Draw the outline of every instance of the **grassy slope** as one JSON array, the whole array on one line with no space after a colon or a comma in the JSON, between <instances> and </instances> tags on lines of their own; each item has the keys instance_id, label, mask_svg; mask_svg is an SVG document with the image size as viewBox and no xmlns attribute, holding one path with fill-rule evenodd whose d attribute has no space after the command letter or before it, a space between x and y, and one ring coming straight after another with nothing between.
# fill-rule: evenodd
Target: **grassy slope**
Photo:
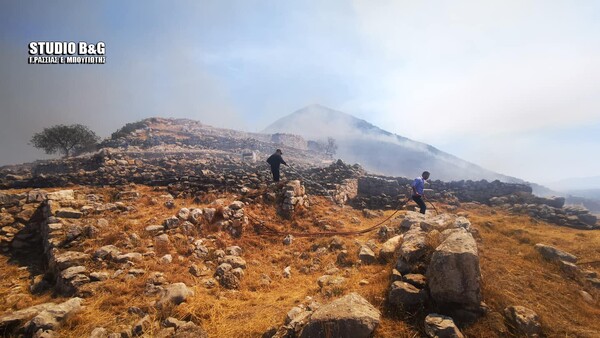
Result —
<instances>
[{"instance_id":1,"label":"grassy slope","mask_svg":"<svg viewBox=\"0 0 600 338\"><path fill-rule=\"evenodd\" d=\"M156 248L158 258L169 251L175 259L170 265L161 265L156 258L137 263L136 268L144 268L148 274L129 281L108 280L95 296L86 300L85 310L71 319L60 331L64 336L88 336L93 329L101 326L117 332L129 327L140 318L126 311L131 306L138 306L158 319L169 315L200 322L212 337L256 337L272 326L281 325L286 312L309 296L324 304L332 299L320 293L316 280L328 269L335 266L336 252L327 252L320 255L310 249L315 243L327 246L329 239L296 239L292 246L284 246L279 238L259 237L249 230L240 240L216 232L215 248L239 244L244 250L243 258L249 263L240 291L229 291L219 287L209 290L187 271L192 263L202 266L202 262L186 254L187 246L184 239L173 239L170 248ZM532 246L539 242L553 245L579 256L581 261L600 260L600 232L588 232L559 227L467 203L459 211L466 212L478 233L485 302L493 309L492 313L464 331L468 336L479 337L501 336L504 329L499 311L509 305L523 305L534 310L540 315L545 332L550 336L591 336L600 330L600 310L598 306L585 303L577 292L585 288L598 301L600 293L576 281L564 278L557 267L540 259ZM385 308L384 301L388 290L390 273L393 263L340 269L339 275L347 277L347 281L335 294L344 294L355 290L384 312L381 324L375 334L379 337L422 337L420 325L422 315L414 318ZM191 200L176 200L176 208L170 210L163 206L162 192L138 186L144 197L133 203L138 211L128 215L98 215L109 220L110 225L99 238L86 240L87 252L106 244L114 244L121 247L126 243L124 234L136 232L144 239L139 247L130 249L145 252L145 243L153 238L142 229L149 224L158 224L182 207L195 207ZM195 297L171 311L156 312L151 305L157 296L143 296L146 283L150 271L162 271L169 282L183 282L195 289ZM294 223L294 227L315 229L313 217L344 222L343 229L363 228L381 219L363 219L362 213L347 207L340 209L314 197L312 209ZM7 262L7 257L0 257L0 274L11 278L0 279L0 295L12 295L18 287L25 295L29 284L27 272ZM40 296L1 297L0 313L51 300L51 294ZM279 220L272 209L252 206L249 212L262 219L270 219L272 224L289 225ZM375 233L343 239L347 248L353 256L358 250L358 245L376 237ZM263 273L272 279L271 286L261 286L259 282ZM288 265L292 267L292 279L284 279L281 272ZM319 269L306 274L299 270L318 262ZM102 269L101 264L90 262L90 270ZM110 198L114 190L103 189L101 193ZM361 224L355 225L349 220L353 217L360 218ZM299 258L302 252L309 252L309 258ZM362 279L369 281L368 285L358 285ZM232 201L233 196L217 196Z\"/></svg>"}]
</instances>

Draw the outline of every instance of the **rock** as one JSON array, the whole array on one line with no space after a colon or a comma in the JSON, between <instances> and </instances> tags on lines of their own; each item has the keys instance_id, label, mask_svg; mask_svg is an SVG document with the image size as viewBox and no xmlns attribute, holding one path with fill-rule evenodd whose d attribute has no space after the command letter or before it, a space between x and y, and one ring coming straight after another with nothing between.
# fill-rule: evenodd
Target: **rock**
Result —
<instances>
[{"instance_id":1,"label":"rock","mask_svg":"<svg viewBox=\"0 0 600 338\"><path fill-rule=\"evenodd\" d=\"M54 303L44 303L42 304L36 305L20 310L9 312L1 316L0 317L0 332L6 332L6 330L11 329L28 320L34 317L41 312L57 305Z\"/></svg>"},{"instance_id":2,"label":"rock","mask_svg":"<svg viewBox=\"0 0 600 338\"><path fill-rule=\"evenodd\" d=\"M212 208L203 208L202 211L204 218L209 224L212 223L215 217L216 213L216 209Z\"/></svg>"},{"instance_id":3,"label":"rock","mask_svg":"<svg viewBox=\"0 0 600 338\"><path fill-rule=\"evenodd\" d=\"M114 259L122 253L120 251L116 246L112 245L106 245L94 251L93 257L99 259L103 259L107 258L110 259Z\"/></svg>"},{"instance_id":4,"label":"rock","mask_svg":"<svg viewBox=\"0 0 600 338\"><path fill-rule=\"evenodd\" d=\"M322 288L328 286L335 286L343 284L345 282L345 278L343 277L327 275L323 275L317 279L317 283L321 289Z\"/></svg>"},{"instance_id":5,"label":"rock","mask_svg":"<svg viewBox=\"0 0 600 338\"><path fill-rule=\"evenodd\" d=\"M530 337L538 336L541 332L541 326L538 315L533 311L522 306L510 306L505 309L504 313L507 325L512 332L519 335L524 335Z\"/></svg>"},{"instance_id":6,"label":"rock","mask_svg":"<svg viewBox=\"0 0 600 338\"><path fill-rule=\"evenodd\" d=\"M579 292L580 296L581 295L585 302L586 302L593 305L595 303L593 298L588 292L581 290Z\"/></svg>"},{"instance_id":7,"label":"rock","mask_svg":"<svg viewBox=\"0 0 600 338\"><path fill-rule=\"evenodd\" d=\"M237 256L241 256L243 252L242 248L238 246L228 246L230 247L226 247L225 251L226 255Z\"/></svg>"},{"instance_id":8,"label":"rock","mask_svg":"<svg viewBox=\"0 0 600 338\"><path fill-rule=\"evenodd\" d=\"M293 321L293 320L305 311L306 310L300 307L296 306L291 309L291 310L287 312L285 320L285 323L286 325Z\"/></svg>"},{"instance_id":9,"label":"rock","mask_svg":"<svg viewBox=\"0 0 600 338\"><path fill-rule=\"evenodd\" d=\"M72 190L60 190L62 191L50 192L52 193L47 193L46 198L49 200L59 201L62 200L72 200L75 198L74 195L74 191Z\"/></svg>"},{"instance_id":10,"label":"rock","mask_svg":"<svg viewBox=\"0 0 600 338\"><path fill-rule=\"evenodd\" d=\"M463 338L464 336L457 327L451 317L449 317L433 313L428 315L425 319L425 330L426 334L430 337L443 338Z\"/></svg>"},{"instance_id":11,"label":"rock","mask_svg":"<svg viewBox=\"0 0 600 338\"><path fill-rule=\"evenodd\" d=\"M561 270L567 275L574 278L578 277L581 273L581 272L580 268L576 265L570 262L562 261L564 260L559 260L558 262Z\"/></svg>"},{"instance_id":12,"label":"rock","mask_svg":"<svg viewBox=\"0 0 600 338\"><path fill-rule=\"evenodd\" d=\"M293 242L294 237L293 236L288 234L283 240L283 244L286 245L291 245Z\"/></svg>"},{"instance_id":13,"label":"rock","mask_svg":"<svg viewBox=\"0 0 600 338\"><path fill-rule=\"evenodd\" d=\"M166 230L173 229L178 227L181 221L178 217L173 216L169 218L168 218L163 221L163 225Z\"/></svg>"},{"instance_id":14,"label":"rock","mask_svg":"<svg viewBox=\"0 0 600 338\"><path fill-rule=\"evenodd\" d=\"M397 269L393 269L391 277L391 281L392 283L396 281L401 281L403 276L402 275Z\"/></svg>"},{"instance_id":15,"label":"rock","mask_svg":"<svg viewBox=\"0 0 600 338\"><path fill-rule=\"evenodd\" d=\"M365 245L362 245L360 249L359 254L359 258L363 264L370 264L374 263L376 259L374 253L372 249Z\"/></svg>"},{"instance_id":16,"label":"rock","mask_svg":"<svg viewBox=\"0 0 600 338\"><path fill-rule=\"evenodd\" d=\"M403 281L408 283L420 289L421 289L425 288L426 284L426 278L424 275L420 274L407 274L402 277Z\"/></svg>"},{"instance_id":17,"label":"rock","mask_svg":"<svg viewBox=\"0 0 600 338\"><path fill-rule=\"evenodd\" d=\"M152 233L157 233L161 232L166 228L162 225L150 225L145 228L145 231Z\"/></svg>"},{"instance_id":18,"label":"rock","mask_svg":"<svg viewBox=\"0 0 600 338\"><path fill-rule=\"evenodd\" d=\"M191 210L189 216L188 220L193 224L197 225L201 222L203 214L202 210L196 208Z\"/></svg>"},{"instance_id":19,"label":"rock","mask_svg":"<svg viewBox=\"0 0 600 338\"><path fill-rule=\"evenodd\" d=\"M85 262L91 258L90 255L81 252L73 251L68 251L54 257L53 264L61 271L69 267L73 266L84 265Z\"/></svg>"},{"instance_id":20,"label":"rock","mask_svg":"<svg viewBox=\"0 0 600 338\"><path fill-rule=\"evenodd\" d=\"M405 282L397 281L393 283L388 296L388 300L392 305L399 306L405 308L412 308L419 305L423 304L427 299L427 294L425 290L421 290L410 284Z\"/></svg>"},{"instance_id":21,"label":"rock","mask_svg":"<svg viewBox=\"0 0 600 338\"><path fill-rule=\"evenodd\" d=\"M190 214L190 210L187 208L181 208L177 214L177 217L181 220L183 221L187 221L189 218Z\"/></svg>"},{"instance_id":22,"label":"rock","mask_svg":"<svg viewBox=\"0 0 600 338\"><path fill-rule=\"evenodd\" d=\"M379 252L379 258L386 262L392 260L396 253L399 249L402 243L403 235L397 235L387 240L382 246Z\"/></svg>"},{"instance_id":23,"label":"rock","mask_svg":"<svg viewBox=\"0 0 600 338\"><path fill-rule=\"evenodd\" d=\"M172 261L173 260L172 255L168 254L167 254L160 258L160 262L163 264L170 264Z\"/></svg>"},{"instance_id":24,"label":"rock","mask_svg":"<svg viewBox=\"0 0 600 338\"><path fill-rule=\"evenodd\" d=\"M351 293L326 305L319 307L312 315L309 321L302 330L299 336L305 338L312 337L341 337L363 338L370 337L379 324L380 318L380 312L361 296L355 293Z\"/></svg>"},{"instance_id":25,"label":"rock","mask_svg":"<svg viewBox=\"0 0 600 338\"><path fill-rule=\"evenodd\" d=\"M467 306L478 307L481 301L481 278L478 253L475 241L471 234L464 229L460 229L460 231L452 233L441 245L437 247L432 257L431 262L427 270L427 278L431 296L437 303L446 304L461 304Z\"/></svg>"},{"instance_id":26,"label":"rock","mask_svg":"<svg viewBox=\"0 0 600 338\"><path fill-rule=\"evenodd\" d=\"M242 258L238 256L228 255L227 255L219 259L219 263L225 263L229 264L234 268L239 268L237 267L244 269L246 268L246 261Z\"/></svg>"},{"instance_id":27,"label":"rock","mask_svg":"<svg viewBox=\"0 0 600 338\"><path fill-rule=\"evenodd\" d=\"M557 261L561 260L566 262L575 263L577 262L577 257L569 253L560 250L554 247L539 243L534 246L534 247L546 260L553 261Z\"/></svg>"},{"instance_id":28,"label":"rock","mask_svg":"<svg viewBox=\"0 0 600 338\"><path fill-rule=\"evenodd\" d=\"M109 278L109 274L106 272L92 272L91 274L90 272L90 277L91 281L103 281L108 279Z\"/></svg>"},{"instance_id":29,"label":"rock","mask_svg":"<svg viewBox=\"0 0 600 338\"><path fill-rule=\"evenodd\" d=\"M404 235L403 241L400 248L400 252L405 261L409 263L414 263L421 259L425 254L427 250L427 235L424 231L417 227L413 227L407 232Z\"/></svg>"},{"instance_id":30,"label":"rock","mask_svg":"<svg viewBox=\"0 0 600 338\"><path fill-rule=\"evenodd\" d=\"M60 327L65 320L82 309L82 298L73 298L60 304L47 308L39 313L28 322L24 326L26 332L33 334L40 330L44 331L49 330L54 330Z\"/></svg>"},{"instance_id":31,"label":"rock","mask_svg":"<svg viewBox=\"0 0 600 338\"><path fill-rule=\"evenodd\" d=\"M229 205L229 208L233 210L239 210L243 208L244 207L244 203L240 201L235 201Z\"/></svg>"},{"instance_id":32,"label":"rock","mask_svg":"<svg viewBox=\"0 0 600 338\"><path fill-rule=\"evenodd\" d=\"M56 211L55 216L61 218L80 219L83 215L83 213L79 211L75 210L71 208L64 208Z\"/></svg>"},{"instance_id":33,"label":"rock","mask_svg":"<svg viewBox=\"0 0 600 338\"><path fill-rule=\"evenodd\" d=\"M115 259L117 262L124 263L128 261L140 261L143 259L143 255L141 253L133 252L132 253L122 254L123 255L118 255Z\"/></svg>"},{"instance_id":34,"label":"rock","mask_svg":"<svg viewBox=\"0 0 600 338\"><path fill-rule=\"evenodd\" d=\"M152 322L149 316L147 315L146 315L133 325L132 332L133 336L141 336L146 332L150 330L152 326Z\"/></svg>"},{"instance_id":35,"label":"rock","mask_svg":"<svg viewBox=\"0 0 600 338\"><path fill-rule=\"evenodd\" d=\"M468 231L471 229L471 223L466 217L460 216L458 217L457 217L454 224L456 228L463 228Z\"/></svg>"},{"instance_id":36,"label":"rock","mask_svg":"<svg viewBox=\"0 0 600 338\"><path fill-rule=\"evenodd\" d=\"M189 297L194 295L194 292L183 283L174 283L166 287L160 299L157 303L157 308L162 308L169 305L178 305L184 302Z\"/></svg>"},{"instance_id":37,"label":"rock","mask_svg":"<svg viewBox=\"0 0 600 338\"><path fill-rule=\"evenodd\" d=\"M100 327L99 328L95 328L92 332L89 338L108 338L109 334L108 330L104 328Z\"/></svg>"},{"instance_id":38,"label":"rock","mask_svg":"<svg viewBox=\"0 0 600 338\"><path fill-rule=\"evenodd\" d=\"M283 277L286 278L291 278L291 266L286 266L288 267L284 268L283 273Z\"/></svg>"},{"instance_id":39,"label":"rock","mask_svg":"<svg viewBox=\"0 0 600 338\"><path fill-rule=\"evenodd\" d=\"M68 280L73 279L76 275L81 274L87 271L86 267L82 266L74 266L66 269L61 272L61 277L66 280Z\"/></svg>"},{"instance_id":40,"label":"rock","mask_svg":"<svg viewBox=\"0 0 600 338\"><path fill-rule=\"evenodd\" d=\"M183 324L178 326L176 333L171 338L208 338L207 332L201 327L192 322L186 322Z\"/></svg>"}]
</instances>

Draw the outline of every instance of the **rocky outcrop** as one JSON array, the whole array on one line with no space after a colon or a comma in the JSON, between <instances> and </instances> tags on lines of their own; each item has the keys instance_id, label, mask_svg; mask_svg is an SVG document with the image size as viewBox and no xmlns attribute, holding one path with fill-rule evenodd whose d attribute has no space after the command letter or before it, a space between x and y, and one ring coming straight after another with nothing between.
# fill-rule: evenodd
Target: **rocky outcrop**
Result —
<instances>
[{"instance_id":1,"label":"rocky outcrop","mask_svg":"<svg viewBox=\"0 0 600 338\"><path fill-rule=\"evenodd\" d=\"M21 333L30 336L43 333L49 334L60 327L64 322L73 315L82 310L82 304L83 300L80 298L73 298L59 304L51 303L41 304L0 316L0 332L7 333Z\"/></svg>"}]
</instances>

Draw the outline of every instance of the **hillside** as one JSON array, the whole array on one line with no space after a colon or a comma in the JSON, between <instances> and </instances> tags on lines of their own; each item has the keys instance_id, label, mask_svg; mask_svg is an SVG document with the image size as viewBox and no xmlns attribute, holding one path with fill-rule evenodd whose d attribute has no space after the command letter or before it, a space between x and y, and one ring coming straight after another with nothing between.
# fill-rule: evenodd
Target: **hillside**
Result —
<instances>
[{"instance_id":1,"label":"hillside","mask_svg":"<svg viewBox=\"0 0 600 338\"><path fill-rule=\"evenodd\" d=\"M374 175L358 165L327 161L327 155L309 148L306 140L293 135L244 133L207 126L195 121L152 118L136 124L105 143L97 153L71 158L0 168L0 295L0 333L7 337L29 337L324 337L327 332L340 337L434 337L449 331L470 337L545 336L595 337L600 330L600 281L598 274L600 223L584 208L563 205L565 199L536 197L528 185L488 181L429 182L427 215L415 212L415 204L407 200L409 178ZM273 147L281 147L294 168L283 167L283 182L274 184L263 160Z\"/></svg>"},{"instance_id":2,"label":"hillside","mask_svg":"<svg viewBox=\"0 0 600 338\"><path fill-rule=\"evenodd\" d=\"M429 170L435 178L446 181L467 179L478 180L482 179L493 180L497 179L508 182L523 182L518 179L493 172L444 152L432 146L390 133L373 125L366 121L354 117L348 114L318 105L311 105L278 120L267 127L263 132L268 133L282 132L300 135L310 140L324 140L331 136L335 139L339 147L336 156L350 163L359 163L367 170L385 175L411 177L417 176L424 170Z\"/></svg>"}]
</instances>

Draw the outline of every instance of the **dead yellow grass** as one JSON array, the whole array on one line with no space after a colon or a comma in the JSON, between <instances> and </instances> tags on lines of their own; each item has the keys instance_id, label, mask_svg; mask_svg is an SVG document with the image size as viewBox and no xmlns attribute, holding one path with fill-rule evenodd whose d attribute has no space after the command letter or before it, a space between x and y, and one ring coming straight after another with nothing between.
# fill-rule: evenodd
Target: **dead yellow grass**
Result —
<instances>
[{"instance_id":1,"label":"dead yellow grass","mask_svg":"<svg viewBox=\"0 0 600 338\"><path fill-rule=\"evenodd\" d=\"M213 248L224 248L230 245L238 245L244 249L243 257L249 264L239 292L221 288L207 289L201 284L202 278L193 277L188 271L192 263L202 266L204 262L190 255L182 240L173 240L169 247L155 248L156 256L134 266L148 271L145 275L129 280L111 279L103 283L94 296L85 300L85 310L73 318L58 332L64 336L87 336L97 326L116 332L128 329L141 318L126 311L131 306L139 307L157 320L170 316L193 321L202 325L211 337L258 337L270 327L281 325L287 312L294 306L304 302L307 296L323 304L334 299L320 292L316 280L335 264L337 252L316 253L313 248L327 245L331 238L296 238L291 246L283 246L282 238L258 236L249 224L241 238L235 239L224 233L207 233L206 228L200 235L214 235ZM466 205L461 211L467 213L479 235L484 300L492 308L492 313L463 331L470 337L504 336L500 310L509 305L523 305L536 311L541 317L545 332L550 336L585 336L600 331L600 311L597 304L591 305L583 302L578 292L585 289L600 300L600 294L577 281L564 278L557 267L540 259L532 246L541 241L578 255L581 261L600 260L600 232L575 230L533 221L527 217L508 214L480 206ZM137 211L126 214L107 213L90 217L107 219L109 224L100 237L85 240L86 251L91 252L102 245L113 244L118 246L133 245L128 251L143 252L153 237L144 230L147 225L156 224L173 215L182 207L205 207L216 198L223 198L230 203L235 197L228 195L213 195L197 204L191 199L176 199L173 210L163 206L165 190L141 186L135 186L143 197L132 203ZM413 317L386 308L385 303L393 263L341 268L336 274L346 278L346 283L337 291L340 295L356 291L381 310L383 315L375 337L420 337L423 314ZM278 229L322 231L316 221L323 218L337 229L352 230L366 228L389 215L389 211L381 218L365 219L360 211L347 207L341 208L332 205L323 198L311 197L312 207L291 222L282 219L268 203L261 207L253 205L246 208L251 215ZM194 288L195 294L189 301L175 308L158 311L152 305L158 296L144 294L146 280L153 271L163 272L168 283L182 282ZM51 294L11 303L0 298L0 313L51 300ZM349 253L356 256L360 244L376 239L376 233L342 238ZM24 273L0 256L0 274L18 277ZM9 294L13 285L3 278L0 282L0 293ZM113 271L118 265L106 267L91 261L89 269ZM82 188L111 198L115 190ZM157 260L165 253L173 254L173 262L167 266ZM141 243L129 243L127 236L135 232L141 237ZM269 276L272 281L268 287L259 284L262 274ZM293 276L289 279L283 278L282 270L291 265ZM26 276L15 278L25 289L29 283ZM359 218L361 224L351 223L353 217ZM359 285L360 280L368 281L367 285ZM214 272L215 264L207 266ZM309 266L319 267L308 271Z\"/></svg>"}]
</instances>

